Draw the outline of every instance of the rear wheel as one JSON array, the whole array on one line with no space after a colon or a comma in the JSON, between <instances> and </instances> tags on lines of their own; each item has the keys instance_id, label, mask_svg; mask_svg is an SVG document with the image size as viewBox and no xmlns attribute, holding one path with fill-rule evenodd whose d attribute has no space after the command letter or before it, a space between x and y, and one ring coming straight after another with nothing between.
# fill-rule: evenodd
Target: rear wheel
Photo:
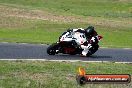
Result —
<instances>
[{"instance_id":1,"label":"rear wheel","mask_svg":"<svg viewBox=\"0 0 132 88\"><path fill-rule=\"evenodd\" d=\"M55 43L51 45L47 48L47 53L50 55L55 55L56 53L56 52L58 45L59 44Z\"/></svg>"},{"instance_id":2,"label":"rear wheel","mask_svg":"<svg viewBox=\"0 0 132 88\"><path fill-rule=\"evenodd\" d=\"M70 53L70 55L77 55L75 54L77 53L74 52Z\"/></svg>"}]
</instances>

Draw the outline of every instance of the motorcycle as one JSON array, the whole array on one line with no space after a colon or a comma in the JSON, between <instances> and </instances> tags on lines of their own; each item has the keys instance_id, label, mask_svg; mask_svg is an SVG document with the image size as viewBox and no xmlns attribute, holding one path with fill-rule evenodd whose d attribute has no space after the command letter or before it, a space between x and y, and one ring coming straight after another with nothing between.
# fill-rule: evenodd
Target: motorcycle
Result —
<instances>
[{"instance_id":1,"label":"motorcycle","mask_svg":"<svg viewBox=\"0 0 132 88\"><path fill-rule=\"evenodd\" d=\"M65 32L59 37L59 41L55 43L54 43L47 48L47 53L50 55L54 55L60 53L64 54L68 54L72 55L81 54L83 50L80 46L80 45L85 43L86 41L87 43L87 39L86 37L83 33L77 32ZM97 51L99 47L98 43L96 44L95 44L90 48L88 54L87 52L87 56L89 56L93 54ZM102 37L103 36L98 36L98 41L100 41Z\"/></svg>"}]
</instances>

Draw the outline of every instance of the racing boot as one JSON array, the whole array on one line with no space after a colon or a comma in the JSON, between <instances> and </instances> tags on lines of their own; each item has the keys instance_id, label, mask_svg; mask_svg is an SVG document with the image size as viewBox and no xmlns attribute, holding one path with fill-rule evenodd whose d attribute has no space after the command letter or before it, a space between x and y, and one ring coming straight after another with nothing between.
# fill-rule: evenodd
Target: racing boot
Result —
<instances>
[{"instance_id":1,"label":"racing boot","mask_svg":"<svg viewBox=\"0 0 132 88\"><path fill-rule=\"evenodd\" d=\"M81 45L81 48L84 49L82 52L81 56L90 56L91 54L90 48L92 48L91 44L88 44L88 46Z\"/></svg>"}]
</instances>

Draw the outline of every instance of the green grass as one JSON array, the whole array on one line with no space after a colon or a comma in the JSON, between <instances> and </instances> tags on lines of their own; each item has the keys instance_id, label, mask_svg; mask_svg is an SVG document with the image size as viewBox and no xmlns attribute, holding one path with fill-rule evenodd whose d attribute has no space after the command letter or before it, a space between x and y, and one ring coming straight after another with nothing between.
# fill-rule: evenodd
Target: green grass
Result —
<instances>
[{"instance_id":1,"label":"green grass","mask_svg":"<svg viewBox=\"0 0 132 88\"><path fill-rule=\"evenodd\" d=\"M109 47L119 47L117 48L121 47L119 48L126 47L131 47L132 45L132 41L130 37L132 37L132 33L131 29L119 29L119 30L115 28L116 29L112 28L114 29L108 28L110 29L104 28L100 28L96 30L98 31L98 33L104 36L103 37L103 38L101 42L100 41L100 45L106 47L104 46Z\"/></svg>"},{"instance_id":2,"label":"green grass","mask_svg":"<svg viewBox=\"0 0 132 88\"><path fill-rule=\"evenodd\" d=\"M101 46L106 47L128 47L132 48L132 8L131 4L132 4L131 0L74 0L0 0L0 42L9 42L24 43L43 43L50 44L57 41L60 34L69 28L76 28L81 27L85 28L89 25L94 25L98 33L104 37L100 44ZM89 74L119 74L132 74L132 68L131 64L126 64L104 63L92 63L74 62L76 63L68 62L52 62L30 61L0 61L0 88L80 88L80 86L76 84L75 76L77 72L77 68L80 66L84 67ZM89 84L81 87L84 88L121 88L132 87L132 83L128 84L102 84L104 85L98 84Z\"/></svg>"},{"instance_id":3,"label":"green grass","mask_svg":"<svg viewBox=\"0 0 132 88\"><path fill-rule=\"evenodd\" d=\"M132 34L132 24L131 26L132 21L131 20L132 13L131 1L127 0L119 1L121 0L100 0L102 1L94 0L56 0L58 1L52 0L38 0L40 1L34 0L0 0L0 12L1 10L0 19L0 42L6 42L35 43L43 43L50 44L59 40L58 39L59 35L69 28L76 28L81 27L85 28L89 25L94 25L98 33L104 37L102 41L100 43L101 46L106 47L128 47L132 48L132 38L131 40Z\"/></svg>"},{"instance_id":4,"label":"green grass","mask_svg":"<svg viewBox=\"0 0 132 88\"><path fill-rule=\"evenodd\" d=\"M80 88L81 86L78 85L75 78L77 73L78 67L82 66L83 67L84 67L87 73L90 74L128 74L132 74L132 68L131 64L124 64L110 63L112 62L106 63L92 63L74 62L61 62L35 61L0 61L0 87L3 88L3 87L6 88L19 88L42 88ZM131 87L132 85L131 83L126 85L127 84L88 84L84 86L82 86L82 88L104 88L118 88Z\"/></svg>"},{"instance_id":5,"label":"green grass","mask_svg":"<svg viewBox=\"0 0 132 88\"><path fill-rule=\"evenodd\" d=\"M22 42L31 43L43 43L50 44L55 42L58 41L58 37L65 31L69 28L82 27L84 28L88 25L85 23L81 24L77 23L60 23L47 21L37 20L30 20L14 17L16 18L11 17L8 21L10 22L5 25L3 22L3 27L0 28L0 41L3 42L13 42L24 43ZM119 28L107 27L109 28L96 25L96 29L99 35L102 35L104 37L100 43L101 46L106 47L132 47L132 43L131 36L132 38L132 33L131 29L127 29L123 28L124 29ZM14 19L16 20L13 20Z\"/></svg>"},{"instance_id":6,"label":"green grass","mask_svg":"<svg viewBox=\"0 0 132 88\"><path fill-rule=\"evenodd\" d=\"M132 7L131 8L132 1L130 0L126 0L122 1L116 0L100 0L102 1L94 0L62 0L64 1L60 0L38 0L40 1L36 0L18 0L20 1L16 0L1 0L0 3L3 3L17 5L22 5L27 6L31 8L37 8L46 10L59 13L67 14L71 14L84 16L88 16L103 17L126 17L124 18L130 17L128 18L132 17L132 13L131 15L132 9L131 11Z\"/></svg>"}]
</instances>

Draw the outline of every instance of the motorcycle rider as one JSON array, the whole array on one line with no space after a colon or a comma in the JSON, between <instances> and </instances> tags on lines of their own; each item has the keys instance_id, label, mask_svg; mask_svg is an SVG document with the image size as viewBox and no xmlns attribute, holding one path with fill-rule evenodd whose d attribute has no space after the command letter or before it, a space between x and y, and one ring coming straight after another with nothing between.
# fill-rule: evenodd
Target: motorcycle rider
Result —
<instances>
[{"instance_id":1,"label":"motorcycle rider","mask_svg":"<svg viewBox=\"0 0 132 88\"><path fill-rule=\"evenodd\" d=\"M77 32L84 33L87 39L87 42L84 43L79 46L83 49L83 50L81 55L84 56L88 56L93 53L88 49L92 48L92 46L95 46L93 45L98 43L98 35L93 26L90 26L85 29L81 28L73 29L68 29L67 32ZM76 43L74 42L73 42L74 44Z\"/></svg>"}]
</instances>

